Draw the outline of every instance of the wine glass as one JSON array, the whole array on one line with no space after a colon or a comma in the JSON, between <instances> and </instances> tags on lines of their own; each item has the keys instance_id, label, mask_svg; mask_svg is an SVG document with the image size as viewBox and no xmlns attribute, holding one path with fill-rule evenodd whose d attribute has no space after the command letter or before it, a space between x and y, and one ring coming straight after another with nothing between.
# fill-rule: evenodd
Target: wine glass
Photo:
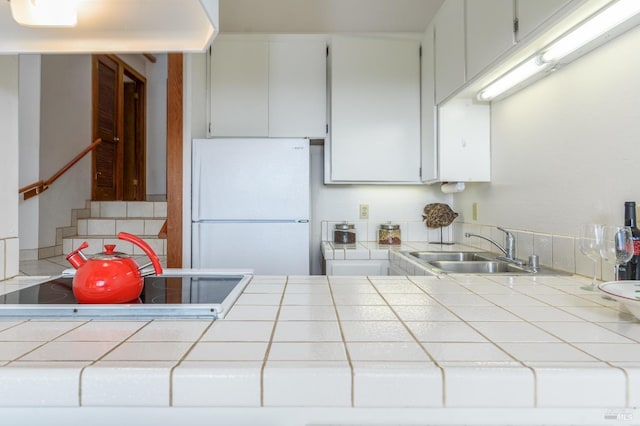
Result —
<instances>
[{"instance_id":1,"label":"wine glass","mask_svg":"<svg viewBox=\"0 0 640 426\"><path fill-rule=\"evenodd\" d=\"M591 285L586 285L581 287L582 289L594 291L596 288L597 262L599 261L601 256L600 251L602 236L602 225L596 224L583 224L580 226L578 243L579 251L588 258L593 261L593 277Z\"/></svg>"},{"instance_id":2,"label":"wine glass","mask_svg":"<svg viewBox=\"0 0 640 426\"><path fill-rule=\"evenodd\" d=\"M602 233L602 242L600 250L600 254L605 261L614 265L614 279L618 280L618 273L619 265L628 261L633 257L634 250L631 229L625 226L604 226Z\"/></svg>"}]
</instances>

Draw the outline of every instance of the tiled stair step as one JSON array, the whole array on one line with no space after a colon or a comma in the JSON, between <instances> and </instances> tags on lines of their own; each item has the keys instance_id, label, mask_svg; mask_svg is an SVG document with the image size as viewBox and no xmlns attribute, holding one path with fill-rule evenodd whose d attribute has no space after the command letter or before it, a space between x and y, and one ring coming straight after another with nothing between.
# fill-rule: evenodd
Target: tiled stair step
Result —
<instances>
[{"instance_id":1,"label":"tiled stair step","mask_svg":"<svg viewBox=\"0 0 640 426\"><path fill-rule=\"evenodd\" d=\"M86 219L79 219L77 223L77 236L83 236L116 235L120 232L125 232L140 236L157 236L165 222L165 218L156 218L152 219L146 218L113 218L109 219L99 218L90 218Z\"/></svg>"},{"instance_id":2,"label":"tiled stair step","mask_svg":"<svg viewBox=\"0 0 640 426\"><path fill-rule=\"evenodd\" d=\"M82 251L86 254L92 254L104 252L104 244L116 244L115 251L122 252L132 255L144 255L144 252L137 246L132 243L118 239L112 235L103 235L101 236L76 236L63 239L63 253L66 255L81 245L86 240L90 246ZM153 249L158 256L166 256L166 240L158 238L155 236L138 236Z\"/></svg>"},{"instance_id":3,"label":"tiled stair step","mask_svg":"<svg viewBox=\"0 0 640 426\"><path fill-rule=\"evenodd\" d=\"M90 217L95 218L166 218L167 210L167 205L166 201L144 201L140 202L126 201L90 201L88 204L90 211Z\"/></svg>"}]
</instances>

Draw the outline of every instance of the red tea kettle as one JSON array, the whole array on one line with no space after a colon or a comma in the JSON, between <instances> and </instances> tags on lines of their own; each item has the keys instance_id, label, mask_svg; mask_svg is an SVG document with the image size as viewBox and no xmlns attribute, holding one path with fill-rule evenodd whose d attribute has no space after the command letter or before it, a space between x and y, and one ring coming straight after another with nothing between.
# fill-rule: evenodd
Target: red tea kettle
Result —
<instances>
[{"instance_id":1,"label":"red tea kettle","mask_svg":"<svg viewBox=\"0 0 640 426\"><path fill-rule=\"evenodd\" d=\"M73 294L79 303L96 304L103 303L107 304L124 303L133 301L139 297L143 288L143 277L154 273L158 275L162 274L162 267L157 255L149 245L138 237L121 231L118 235L118 239L130 242L140 247L149 258L152 263L140 266L127 254L114 251L116 245L112 244L105 245L105 251L87 259L82 250L88 247L88 242L84 242L75 250L69 254L66 258L77 270L72 283ZM153 271L142 272L142 270L151 264L153 265Z\"/></svg>"}]
</instances>

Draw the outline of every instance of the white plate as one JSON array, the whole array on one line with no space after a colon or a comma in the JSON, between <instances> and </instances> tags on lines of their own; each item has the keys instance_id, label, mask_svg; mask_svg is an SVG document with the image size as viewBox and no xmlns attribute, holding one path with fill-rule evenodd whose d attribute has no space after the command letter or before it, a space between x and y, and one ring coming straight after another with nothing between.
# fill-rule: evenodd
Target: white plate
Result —
<instances>
[{"instance_id":1,"label":"white plate","mask_svg":"<svg viewBox=\"0 0 640 426\"><path fill-rule=\"evenodd\" d=\"M610 296L619 302L631 313L637 318L640 319L640 281L632 280L624 280L620 281L616 281L606 282L598 285L598 289Z\"/></svg>"}]
</instances>

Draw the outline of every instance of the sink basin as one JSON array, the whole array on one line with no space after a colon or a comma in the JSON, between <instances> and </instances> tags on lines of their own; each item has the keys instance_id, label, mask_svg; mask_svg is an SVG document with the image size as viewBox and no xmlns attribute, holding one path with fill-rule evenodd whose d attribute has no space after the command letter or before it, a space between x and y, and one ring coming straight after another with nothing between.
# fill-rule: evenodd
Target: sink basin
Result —
<instances>
[{"instance_id":1,"label":"sink basin","mask_svg":"<svg viewBox=\"0 0 640 426\"><path fill-rule=\"evenodd\" d=\"M487 252L470 252L465 251L453 252L431 251L422 251L418 252L409 252L409 255L425 262L442 261L486 261L491 260L496 257L493 253Z\"/></svg>"},{"instance_id":2,"label":"sink basin","mask_svg":"<svg viewBox=\"0 0 640 426\"><path fill-rule=\"evenodd\" d=\"M476 273L483 274L506 273L531 273L528 270L505 262L497 261L433 261L429 263L442 271L454 273Z\"/></svg>"},{"instance_id":3,"label":"sink basin","mask_svg":"<svg viewBox=\"0 0 640 426\"><path fill-rule=\"evenodd\" d=\"M524 267L504 261L498 259L495 253L479 251L407 251L402 253L417 260L425 266L427 270L433 273L438 273L442 272L447 273L492 274L519 275L571 275L571 273L540 266L534 273L525 266Z\"/></svg>"}]
</instances>

